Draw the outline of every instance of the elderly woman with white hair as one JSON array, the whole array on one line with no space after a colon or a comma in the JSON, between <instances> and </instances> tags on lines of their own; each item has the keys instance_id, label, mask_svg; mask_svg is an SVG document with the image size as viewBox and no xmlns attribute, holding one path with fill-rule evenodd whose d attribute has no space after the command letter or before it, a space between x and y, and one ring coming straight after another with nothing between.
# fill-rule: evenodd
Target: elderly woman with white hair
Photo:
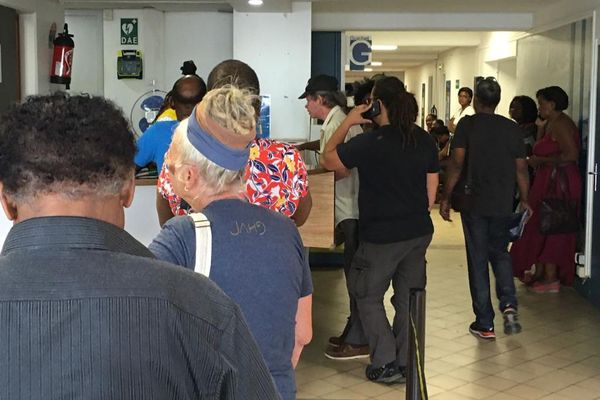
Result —
<instances>
[{"instance_id":1,"label":"elderly woman with white hair","mask_svg":"<svg viewBox=\"0 0 600 400\"><path fill-rule=\"evenodd\" d=\"M312 336L311 308L312 304L312 285L310 272L298 230L290 219L273 211L248 203L241 195L244 170L249 154L249 144L255 138L256 114L253 104L256 96L232 86L226 86L209 92L197 106L189 119L183 121L175 131L167 162L175 192L190 204L197 213L170 219L149 247L158 258L192 269L207 276L221 287L240 307L259 346L283 399L295 399L294 369L304 345L308 344Z\"/></svg>"}]
</instances>

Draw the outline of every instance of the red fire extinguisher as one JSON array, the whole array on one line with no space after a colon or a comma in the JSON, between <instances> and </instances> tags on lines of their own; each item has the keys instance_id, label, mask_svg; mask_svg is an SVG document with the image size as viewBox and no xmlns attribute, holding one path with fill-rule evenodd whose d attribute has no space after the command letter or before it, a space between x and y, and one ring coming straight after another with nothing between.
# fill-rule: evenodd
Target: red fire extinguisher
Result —
<instances>
[{"instance_id":1,"label":"red fire extinguisher","mask_svg":"<svg viewBox=\"0 0 600 400\"><path fill-rule=\"evenodd\" d=\"M52 83L65 84L68 90L70 87L72 68L74 42L72 39L73 35L68 33L68 24L64 23L64 32L58 34L58 35L53 42L54 48L50 74L50 82Z\"/></svg>"}]
</instances>

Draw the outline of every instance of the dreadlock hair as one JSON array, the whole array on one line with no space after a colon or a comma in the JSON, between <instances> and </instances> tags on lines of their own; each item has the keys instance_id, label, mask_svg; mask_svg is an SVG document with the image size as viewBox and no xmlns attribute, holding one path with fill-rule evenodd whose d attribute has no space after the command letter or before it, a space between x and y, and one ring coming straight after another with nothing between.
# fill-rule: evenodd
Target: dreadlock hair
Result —
<instances>
[{"instance_id":1,"label":"dreadlock hair","mask_svg":"<svg viewBox=\"0 0 600 400\"><path fill-rule=\"evenodd\" d=\"M374 99L380 100L386 108L389 121L391 125L401 131L402 139L402 147L405 148L409 144L416 147L417 142L414 121L415 123L418 113L418 106L415 98L413 94L406 91L405 87L402 81L395 77L383 77L375 82L373 93Z\"/></svg>"}]
</instances>

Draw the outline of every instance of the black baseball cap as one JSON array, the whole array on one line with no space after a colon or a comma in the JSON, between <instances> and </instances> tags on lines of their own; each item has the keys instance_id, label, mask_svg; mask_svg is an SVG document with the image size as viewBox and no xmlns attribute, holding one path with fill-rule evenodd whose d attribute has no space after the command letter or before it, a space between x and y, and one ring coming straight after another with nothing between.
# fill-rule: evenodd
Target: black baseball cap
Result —
<instances>
[{"instance_id":1,"label":"black baseball cap","mask_svg":"<svg viewBox=\"0 0 600 400\"><path fill-rule=\"evenodd\" d=\"M307 85L303 94L298 99L305 99L309 94L313 94L319 91L323 91L334 92L339 90L339 85L338 81L335 77L326 75L318 75L309 79Z\"/></svg>"}]
</instances>

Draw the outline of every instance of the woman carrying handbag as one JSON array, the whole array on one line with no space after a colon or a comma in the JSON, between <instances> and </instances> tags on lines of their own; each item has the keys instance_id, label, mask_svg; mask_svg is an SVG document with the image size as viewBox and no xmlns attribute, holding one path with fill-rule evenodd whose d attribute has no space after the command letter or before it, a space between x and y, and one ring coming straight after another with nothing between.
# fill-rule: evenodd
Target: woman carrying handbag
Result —
<instances>
[{"instance_id":1,"label":"woman carrying handbag","mask_svg":"<svg viewBox=\"0 0 600 400\"><path fill-rule=\"evenodd\" d=\"M557 198L562 202L576 205L570 212L576 212L581 199L582 183L577 164L580 144L579 135L576 125L563 111L568 108L568 96L561 88L554 86L539 90L537 94L540 116L538 120L538 139L533 148L533 154L527 161L535 170L535 175L529 195L529 203L533 210L533 214L526 226L522 238L513 244L510 252L512 256L514 275L527 284L532 292L541 293L557 293L562 285L570 286L573 282L575 266L574 260L577 232L575 228L567 229L548 229L547 223L551 221ZM554 233L560 230L564 233Z\"/></svg>"}]
</instances>

